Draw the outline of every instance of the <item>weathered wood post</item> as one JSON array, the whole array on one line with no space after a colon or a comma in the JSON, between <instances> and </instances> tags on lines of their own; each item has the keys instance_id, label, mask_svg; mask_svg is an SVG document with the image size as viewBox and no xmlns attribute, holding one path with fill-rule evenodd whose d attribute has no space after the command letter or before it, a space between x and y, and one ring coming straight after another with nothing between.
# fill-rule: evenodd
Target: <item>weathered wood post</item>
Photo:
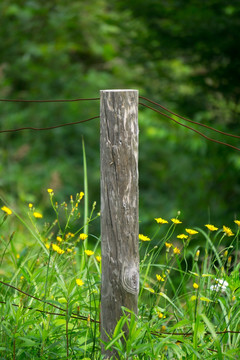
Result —
<instances>
[{"instance_id":1,"label":"weathered wood post","mask_svg":"<svg viewBox=\"0 0 240 360\"><path fill-rule=\"evenodd\" d=\"M101 294L101 339L108 342L113 332L117 322L123 314L121 307L126 307L137 314L138 310L139 270L139 259L138 236L139 232L138 201L138 90L101 90L100 95L100 113L101 117L100 134L101 174L101 233L102 271ZM106 358L112 356L114 352L105 351L103 345L102 351Z\"/></svg>"}]
</instances>

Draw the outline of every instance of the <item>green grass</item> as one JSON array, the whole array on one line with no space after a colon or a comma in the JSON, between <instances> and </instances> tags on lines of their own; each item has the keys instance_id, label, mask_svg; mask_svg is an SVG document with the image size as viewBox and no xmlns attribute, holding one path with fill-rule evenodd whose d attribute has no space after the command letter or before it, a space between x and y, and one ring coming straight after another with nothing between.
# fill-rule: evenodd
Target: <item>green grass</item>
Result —
<instances>
[{"instance_id":1,"label":"green grass","mask_svg":"<svg viewBox=\"0 0 240 360\"><path fill-rule=\"evenodd\" d=\"M0 273L1 277L0 288L0 358L4 360L17 359L102 359L99 323L101 267L100 254L100 238L95 234L91 234L91 221L98 221L100 215L95 209L95 203L87 218L83 192L70 197L68 202L56 203L56 193L49 191L49 197L55 219L50 222L34 206L30 207L26 206L26 214L21 215L14 211L9 215L3 210L0 221ZM227 228L210 231L204 226L194 228L195 234L184 233L188 238L180 239L179 224L174 220L164 224L156 223L156 231L152 237L148 234L150 241L140 241L140 277L139 310L137 318L127 309L123 309L124 314L117 324L114 334L104 346L117 352L120 359L238 359L240 348L240 314L239 299L240 289L238 252L239 230L237 224L233 223L233 235ZM130 334L125 338L124 328L127 326ZM88 235L83 233L88 227Z\"/></svg>"}]
</instances>

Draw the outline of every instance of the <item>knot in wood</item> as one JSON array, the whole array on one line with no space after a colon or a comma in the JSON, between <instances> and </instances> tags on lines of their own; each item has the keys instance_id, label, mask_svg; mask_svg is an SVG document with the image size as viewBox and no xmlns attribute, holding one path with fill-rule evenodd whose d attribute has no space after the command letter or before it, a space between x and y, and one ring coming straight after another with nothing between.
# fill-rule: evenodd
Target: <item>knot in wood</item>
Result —
<instances>
[{"instance_id":1,"label":"knot in wood","mask_svg":"<svg viewBox=\"0 0 240 360\"><path fill-rule=\"evenodd\" d=\"M122 285L124 289L125 290L129 293L134 294L132 295L137 295L139 291L139 272L137 267L135 264L131 265L124 264L122 272Z\"/></svg>"}]
</instances>

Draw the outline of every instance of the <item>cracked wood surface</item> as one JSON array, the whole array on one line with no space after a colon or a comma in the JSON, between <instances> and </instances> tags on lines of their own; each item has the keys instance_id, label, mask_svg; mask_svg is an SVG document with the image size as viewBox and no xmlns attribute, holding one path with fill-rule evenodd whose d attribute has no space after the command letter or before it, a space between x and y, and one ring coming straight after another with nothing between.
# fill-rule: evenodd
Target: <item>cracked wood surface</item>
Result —
<instances>
[{"instance_id":1,"label":"cracked wood surface","mask_svg":"<svg viewBox=\"0 0 240 360\"><path fill-rule=\"evenodd\" d=\"M138 185L138 90L103 90L100 94L100 113L101 117L100 134L101 180L101 223L102 271L101 294L101 336L104 341L108 340L106 333L112 334L117 322L122 314L121 306L127 307L137 314L138 308L137 304L139 285L139 259L138 236L139 232L138 201L139 194Z\"/></svg>"}]
</instances>

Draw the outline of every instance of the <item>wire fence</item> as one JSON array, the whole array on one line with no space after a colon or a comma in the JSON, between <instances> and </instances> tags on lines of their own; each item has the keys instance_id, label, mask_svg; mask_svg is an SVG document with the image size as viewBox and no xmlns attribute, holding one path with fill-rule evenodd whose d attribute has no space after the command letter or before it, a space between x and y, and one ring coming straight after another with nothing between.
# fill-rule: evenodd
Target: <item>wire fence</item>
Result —
<instances>
[{"instance_id":1,"label":"wire fence","mask_svg":"<svg viewBox=\"0 0 240 360\"><path fill-rule=\"evenodd\" d=\"M217 140L210 137L188 125L184 124L165 113L142 102L139 102L139 105L151 110L183 127L196 133L200 136L205 138L206 140L217 143L221 145L229 147L240 152L240 148L239 148L228 143ZM207 129L225 136L240 139L240 136L221 131L208 125L197 122L184 117L172 111L160 104L146 97L139 96L139 99L152 104L157 107L174 116L185 121ZM0 283L17 291L28 297L32 298L40 302L42 302L60 311L60 313L42 310L31 307L24 307L24 308L37 311L41 313L66 317L67 309L62 308L27 293L10 284L4 282L0 280ZM0 130L0 133L9 133L27 130L38 131L47 131L62 127L75 125L101 118L99 116L95 116L93 117L75 122L61 124L42 128L30 127L24 127L13 129ZM99 101L101 98L80 98L76 99L59 99L37 100L6 99L0 99L0 102L32 103L64 103L69 102L92 101ZM179 333L171 333L162 331L160 332L152 332L152 334L156 336L169 335L184 336L182 337L192 336L193 332ZM70 317L90 322L100 323L100 321L73 312ZM223 330L225 331L216 331L216 334L240 334L240 331ZM214 352L218 351L209 348L208 350ZM0 301L0 304L7 304L3 301ZM13 306L18 307L21 305L12 304ZM205 332L206 335L211 335L210 332Z\"/></svg>"},{"instance_id":2,"label":"wire fence","mask_svg":"<svg viewBox=\"0 0 240 360\"><path fill-rule=\"evenodd\" d=\"M1 130L0 133L5 133L16 132L26 130L42 131L55 129L57 128L64 127L72 125L74 125L90 121L95 119L100 118L100 116L97 116L90 118L83 120L82 120L75 122L60 124L59 125L42 128L28 127L24 127L15 129Z\"/></svg>"},{"instance_id":3,"label":"wire fence","mask_svg":"<svg viewBox=\"0 0 240 360\"><path fill-rule=\"evenodd\" d=\"M96 100L100 100L100 98L78 98L76 99L49 99L43 100L45 99L36 100L32 99L34 100L15 99L0 99L0 102L17 102L34 103L50 103L61 102L59 103L68 102L72 102L87 101Z\"/></svg>"},{"instance_id":4,"label":"wire fence","mask_svg":"<svg viewBox=\"0 0 240 360\"><path fill-rule=\"evenodd\" d=\"M154 108L142 102L139 102L139 106L140 105L153 111L183 127L196 133L200 136L204 138L209 141L217 143L221 145L229 147L237 151L240 151L240 148L228 143L218 140L212 138L188 125L184 124L165 113ZM203 127L207 129L225 136L240 139L240 136L221 131L208 125L204 124L191 120L176 113L170 110L164 106L146 97L139 96L139 98L160 108L174 116L185 121L193 124L199 126ZM92 101L97 101L101 99L98 97L96 98L88 98L66 99L51 99L43 100L39 99L35 100L11 99L0 99L0 102L35 103L64 103L69 102ZM46 131L62 127L75 125L97 119L101 116L95 116L93 117L75 122L61 124L42 128L30 127L30 126L13 129L8 129L0 130L0 133L9 133L22 131L26 130L41 131Z\"/></svg>"},{"instance_id":5,"label":"wire fence","mask_svg":"<svg viewBox=\"0 0 240 360\"><path fill-rule=\"evenodd\" d=\"M16 291L21 293L28 297L32 298L40 302L44 303L53 307L59 310L64 313L60 313L49 311L37 309L33 307L29 307L21 305L14 304L10 304L15 307L19 307L30 310L35 310L33 311L39 312L43 314L53 315L66 317L68 313L68 309L65 309L46 301L31 295L12 285L4 282L0 280L0 283L15 290ZM194 333L192 332L178 332L152 331L151 334L156 336L158 337L166 335L173 335L181 337L189 337L194 335ZM92 319L89 315L88 317L72 312L70 316L70 318L72 318L94 323L99 324L100 324L100 320ZM215 333L219 335L232 334L240 334L240 331L226 330L222 331L216 331ZM212 333L206 330L205 335L212 335ZM217 352L216 350L209 348L208 349L208 350L213 352ZM0 300L0 304L6 304L6 302ZM181 344L181 340L178 339L178 340Z\"/></svg>"}]
</instances>

